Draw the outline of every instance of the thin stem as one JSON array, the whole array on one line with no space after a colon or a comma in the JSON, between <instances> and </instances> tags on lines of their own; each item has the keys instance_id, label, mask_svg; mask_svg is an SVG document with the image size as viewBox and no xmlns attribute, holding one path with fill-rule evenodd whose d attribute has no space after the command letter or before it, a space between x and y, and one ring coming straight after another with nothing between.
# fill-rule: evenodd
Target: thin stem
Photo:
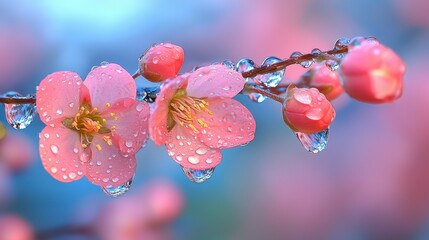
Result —
<instances>
[{"instance_id":1,"label":"thin stem","mask_svg":"<svg viewBox=\"0 0 429 240\"><path fill-rule=\"evenodd\" d=\"M34 97L28 98L16 97L18 98L12 97L0 97L0 103L11 104L32 104L36 103L36 98Z\"/></svg>"},{"instance_id":2,"label":"thin stem","mask_svg":"<svg viewBox=\"0 0 429 240\"><path fill-rule=\"evenodd\" d=\"M137 77L141 76L140 71L138 70L132 75L133 79L139 78Z\"/></svg>"},{"instance_id":3,"label":"thin stem","mask_svg":"<svg viewBox=\"0 0 429 240\"><path fill-rule=\"evenodd\" d=\"M285 100L284 98L279 96L279 95L265 91L265 90L255 87L249 84L245 84L244 88L244 92L249 93L258 93L265 96L270 98L282 104Z\"/></svg>"},{"instance_id":4,"label":"thin stem","mask_svg":"<svg viewBox=\"0 0 429 240\"><path fill-rule=\"evenodd\" d=\"M253 77L257 76L257 75L269 73L278 71L283 69L290 65L303 62L308 61L313 59L313 55L310 53L294 58L289 58L277 63L268 66L264 66L258 67L246 72L243 72L242 75L244 78ZM340 49L336 49L323 52L320 54L327 54L329 55L346 53L348 52L348 48L342 48Z\"/></svg>"}]
</instances>

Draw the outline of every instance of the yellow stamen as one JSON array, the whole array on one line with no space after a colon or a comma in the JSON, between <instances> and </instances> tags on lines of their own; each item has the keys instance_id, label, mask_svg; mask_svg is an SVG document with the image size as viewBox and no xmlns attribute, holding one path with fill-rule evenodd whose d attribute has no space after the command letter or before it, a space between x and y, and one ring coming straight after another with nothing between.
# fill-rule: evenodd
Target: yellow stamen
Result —
<instances>
[{"instance_id":1,"label":"yellow stamen","mask_svg":"<svg viewBox=\"0 0 429 240\"><path fill-rule=\"evenodd\" d=\"M112 105L110 103L106 103L105 105L106 107L110 107Z\"/></svg>"},{"instance_id":2,"label":"yellow stamen","mask_svg":"<svg viewBox=\"0 0 429 240\"><path fill-rule=\"evenodd\" d=\"M110 115L111 117L115 116L115 113L111 112Z\"/></svg>"},{"instance_id":3,"label":"yellow stamen","mask_svg":"<svg viewBox=\"0 0 429 240\"><path fill-rule=\"evenodd\" d=\"M102 149L100 145L98 143L96 146L97 150L101 151Z\"/></svg>"}]
</instances>

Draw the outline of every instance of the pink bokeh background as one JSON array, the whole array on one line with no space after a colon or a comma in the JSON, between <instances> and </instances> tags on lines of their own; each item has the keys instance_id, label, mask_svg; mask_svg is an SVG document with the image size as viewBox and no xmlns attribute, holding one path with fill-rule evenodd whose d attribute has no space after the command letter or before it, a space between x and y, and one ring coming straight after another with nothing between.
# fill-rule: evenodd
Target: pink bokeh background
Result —
<instances>
[{"instance_id":1,"label":"pink bokeh background","mask_svg":"<svg viewBox=\"0 0 429 240\"><path fill-rule=\"evenodd\" d=\"M224 151L224 158L211 179L200 185L188 181L178 166L169 157L163 147L155 147L152 142L137 155L138 167L133 187L124 198L112 200L86 180L67 184L57 182L44 171L37 152L38 137L43 125L38 119L27 129L19 131L8 128L10 136L22 134L32 143L24 148L18 142L12 149L30 149L31 160L18 173L6 167L7 160L0 158L0 215L15 214L26 220L37 233L63 226L93 226L91 235L70 239L90 239L94 236L104 239L115 234L125 235L128 226L135 239L147 233L153 239L396 239L429 239L429 157L426 146L429 141L429 85L426 79L426 58L429 52L429 19L426 13L429 3L423 0L341 1L336 0L320 1L311 0L295 1L244 1L171 1L161 2L132 0L126 2L106 1L101 5L96 1L75 1L71 3L53 1L25 4L21 2L0 2L0 93L12 90L25 94L33 93L40 80L54 71L69 70L84 76L93 66L105 61L118 63L132 74L137 68L137 59L152 43L169 41L182 46L185 52L184 72L198 66L228 59L236 61L247 56L259 64L268 56L287 57L294 51L310 52L312 48L330 49L339 37L374 36L401 56L407 66L402 99L391 104L375 105L359 103L344 95L333 102L337 112L326 151L316 155L306 152L282 120L280 104L268 100L261 104L252 103L245 95L237 97L254 115L257 126L255 140L246 146ZM170 218L161 225L109 222L116 217L143 219L148 207L169 213ZM167 204L165 199L156 200L156 192L165 190L153 190L154 179L161 179L172 191L165 194L176 194L176 201ZM285 81L295 81L306 70L299 66L292 66L286 70ZM139 195L154 196L142 201ZM100 214L113 216L99 219ZM137 85L145 85L140 78Z\"/></svg>"}]
</instances>

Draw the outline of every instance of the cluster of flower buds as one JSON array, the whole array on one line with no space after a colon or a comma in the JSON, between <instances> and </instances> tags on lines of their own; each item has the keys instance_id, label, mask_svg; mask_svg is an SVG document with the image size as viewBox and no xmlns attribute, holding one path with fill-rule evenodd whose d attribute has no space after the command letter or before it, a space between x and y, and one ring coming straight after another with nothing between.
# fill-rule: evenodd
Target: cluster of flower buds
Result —
<instances>
[{"instance_id":1,"label":"cluster of flower buds","mask_svg":"<svg viewBox=\"0 0 429 240\"><path fill-rule=\"evenodd\" d=\"M281 103L283 119L308 151L315 153L324 149L327 143L329 128L336 114L331 102L344 92L357 100L369 103L382 103L391 102L400 97L405 66L401 59L390 49L381 44L374 37L358 37L353 39L339 38L332 50L325 51L315 48L308 54L293 52L289 58L268 57L259 67L251 59L241 59L236 64L228 60L218 64L197 68L190 72L179 74L184 60L183 48L170 43L163 43L151 46L138 60L139 70L132 76L119 65L105 63L91 71L84 82L76 73L66 71L51 74L40 83L36 96L5 95L0 100L6 104L6 113L9 123L19 129L31 122L35 105L42 121L47 125L40 135L40 154L44 167L55 179L65 182L73 181L85 176L93 183L102 187L106 193L115 197L129 190L136 167L135 155L150 137L156 145L165 145L169 156L180 165L188 178L195 182L203 182L212 176L215 168L222 160L221 149L245 145L254 139L256 124L251 112L234 98L237 94L246 94L253 102L260 103L269 98ZM283 81L286 67L295 63L310 69L297 81ZM134 79L141 75L149 81L159 83L159 87L136 87Z\"/></svg>"}]
</instances>

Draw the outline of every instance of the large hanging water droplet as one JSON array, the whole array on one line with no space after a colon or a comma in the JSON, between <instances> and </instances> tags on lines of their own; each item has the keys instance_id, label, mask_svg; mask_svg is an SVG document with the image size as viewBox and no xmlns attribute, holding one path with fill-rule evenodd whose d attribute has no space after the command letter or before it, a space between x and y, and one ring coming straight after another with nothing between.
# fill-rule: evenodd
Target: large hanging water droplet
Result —
<instances>
[{"instance_id":1,"label":"large hanging water droplet","mask_svg":"<svg viewBox=\"0 0 429 240\"><path fill-rule=\"evenodd\" d=\"M339 38L336 42L334 48L334 50L337 50L347 48L350 41L350 39L342 37L343 38Z\"/></svg>"},{"instance_id":2,"label":"large hanging water droplet","mask_svg":"<svg viewBox=\"0 0 429 240\"><path fill-rule=\"evenodd\" d=\"M282 69L275 72L259 75L256 79L255 77L255 82L266 87L275 87L280 83L283 78L286 69ZM270 66L274 64L282 61L281 59L272 56L265 59L262 65L263 66Z\"/></svg>"},{"instance_id":3,"label":"large hanging water droplet","mask_svg":"<svg viewBox=\"0 0 429 240\"><path fill-rule=\"evenodd\" d=\"M328 128L324 130L316 133L309 134L298 132L296 132L296 135L299 140L307 151L314 153L317 153L325 149L327 145L328 141L329 132L329 128Z\"/></svg>"},{"instance_id":4,"label":"large hanging water droplet","mask_svg":"<svg viewBox=\"0 0 429 240\"><path fill-rule=\"evenodd\" d=\"M238 61L236 67L237 71L241 73L246 72L247 72L254 69L255 68L255 64L252 60L245 58ZM246 82L247 82L251 79L249 78L245 78Z\"/></svg>"},{"instance_id":5,"label":"large hanging water droplet","mask_svg":"<svg viewBox=\"0 0 429 240\"><path fill-rule=\"evenodd\" d=\"M29 126L33 120L37 112L36 105L35 103L27 104L5 104L5 112L7 121L13 128L18 129L23 129ZM23 99L29 99L33 98L32 96L22 97L19 93L15 92L8 92L2 96L7 97L13 97Z\"/></svg>"},{"instance_id":6,"label":"large hanging water droplet","mask_svg":"<svg viewBox=\"0 0 429 240\"><path fill-rule=\"evenodd\" d=\"M339 67L339 63L337 61L333 60L327 60L325 63L326 66L332 71L336 71Z\"/></svg>"},{"instance_id":7,"label":"large hanging water droplet","mask_svg":"<svg viewBox=\"0 0 429 240\"><path fill-rule=\"evenodd\" d=\"M119 186L115 187L108 187L104 188L102 187L103 192L112 197L118 197L126 193L131 187L133 180L133 178L130 179L130 180L123 184Z\"/></svg>"},{"instance_id":8,"label":"large hanging water droplet","mask_svg":"<svg viewBox=\"0 0 429 240\"><path fill-rule=\"evenodd\" d=\"M211 168L202 170L200 170L189 168L182 167L183 170L188 179L192 181L197 183L201 183L207 180L213 175L215 168Z\"/></svg>"},{"instance_id":9,"label":"large hanging water droplet","mask_svg":"<svg viewBox=\"0 0 429 240\"><path fill-rule=\"evenodd\" d=\"M234 70L236 70L235 64L231 61L230 60L226 60L222 62L222 65L226 66L231 69Z\"/></svg>"},{"instance_id":10,"label":"large hanging water droplet","mask_svg":"<svg viewBox=\"0 0 429 240\"><path fill-rule=\"evenodd\" d=\"M365 41L370 41L375 44L379 43L378 42L378 39L372 36L366 37L365 37L359 36L361 37L356 37L351 39L348 45L349 50L353 49L353 48L361 46L361 44Z\"/></svg>"}]
</instances>

